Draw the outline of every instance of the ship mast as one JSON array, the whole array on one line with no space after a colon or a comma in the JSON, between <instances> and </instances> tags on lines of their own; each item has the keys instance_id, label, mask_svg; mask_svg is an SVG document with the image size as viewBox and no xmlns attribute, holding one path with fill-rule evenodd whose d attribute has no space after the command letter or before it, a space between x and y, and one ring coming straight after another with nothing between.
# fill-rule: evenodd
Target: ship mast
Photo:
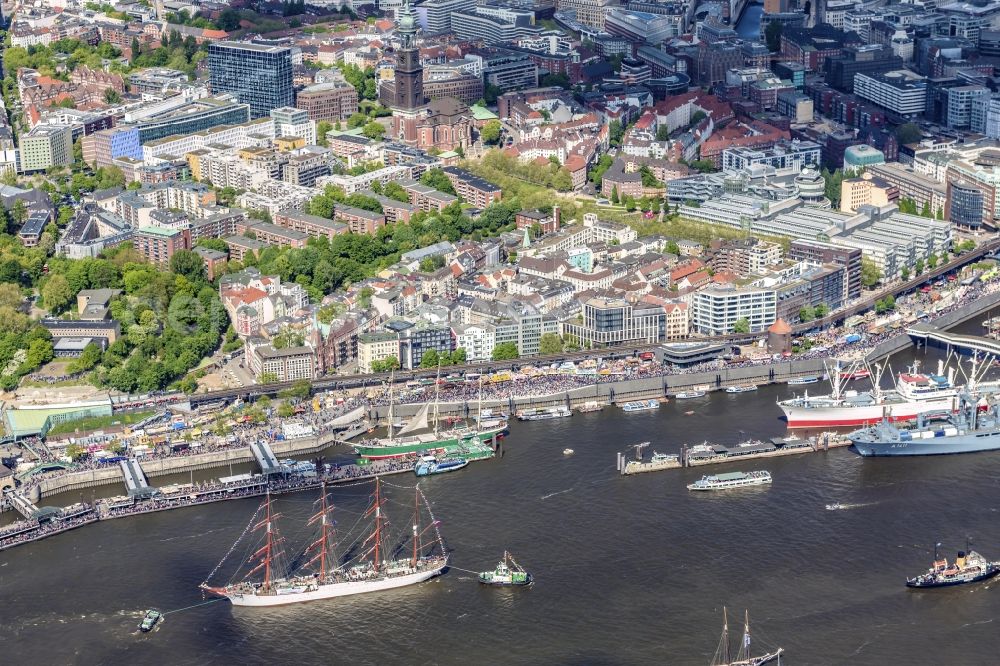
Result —
<instances>
[{"instance_id":1,"label":"ship mast","mask_svg":"<svg viewBox=\"0 0 1000 666\"><path fill-rule=\"evenodd\" d=\"M414 516L412 524L413 536L413 551L411 565L415 569L418 560L419 542L418 524L419 514L419 492L415 486L415 491L414 495L415 499L414 510Z\"/></svg>"},{"instance_id":2,"label":"ship mast","mask_svg":"<svg viewBox=\"0 0 1000 666\"><path fill-rule=\"evenodd\" d=\"M246 574L245 579L263 568L264 572L263 590L270 590L272 582L272 563L274 559L281 552L275 552L275 548L281 539L275 537L275 525L279 514L272 514L270 493L268 489L265 502L266 510L266 517L254 527L255 532L263 527L266 531L265 544L250 557L250 562L254 562L260 559L256 566Z\"/></svg>"},{"instance_id":3,"label":"ship mast","mask_svg":"<svg viewBox=\"0 0 1000 666\"><path fill-rule=\"evenodd\" d=\"M375 517L374 546L374 567L377 572L380 568L381 564L380 559L381 531L382 523L381 508L380 485L380 478L376 476L375 485L375 501L373 507Z\"/></svg>"},{"instance_id":4,"label":"ship mast","mask_svg":"<svg viewBox=\"0 0 1000 666\"><path fill-rule=\"evenodd\" d=\"M320 511L309 520L308 524L311 525L318 521L320 524L320 537L310 545L310 550L319 547L319 553L310 560L307 564L311 564L318 559L320 562L320 581L327 579L327 559L329 552L329 538L331 530L327 500L326 484L325 481L321 484L322 494L320 500L321 505Z\"/></svg>"},{"instance_id":5,"label":"ship mast","mask_svg":"<svg viewBox=\"0 0 1000 666\"><path fill-rule=\"evenodd\" d=\"M744 631L738 658L741 658L747 661L751 661L750 646L751 642L750 635L748 615L748 610L745 610L745 614Z\"/></svg>"},{"instance_id":6,"label":"ship mast","mask_svg":"<svg viewBox=\"0 0 1000 666\"><path fill-rule=\"evenodd\" d=\"M389 422L388 427L388 439L392 441L394 434L394 426L393 424L394 420L393 397L394 373L390 371L389 390L389 407L388 418Z\"/></svg>"},{"instance_id":7,"label":"ship mast","mask_svg":"<svg viewBox=\"0 0 1000 666\"><path fill-rule=\"evenodd\" d=\"M717 654L721 653L722 660L720 664L727 665L731 663L731 658L728 628L728 618L726 606L724 607L724 623L722 635L720 642L719 650L717 650Z\"/></svg>"},{"instance_id":8,"label":"ship mast","mask_svg":"<svg viewBox=\"0 0 1000 666\"><path fill-rule=\"evenodd\" d=\"M266 548L264 561L265 567L265 574L264 585L265 589L269 589L271 584L271 566L273 546L273 530L270 493L269 489L266 496L267 500L267 515L266 519L267 523L266 530Z\"/></svg>"},{"instance_id":9,"label":"ship mast","mask_svg":"<svg viewBox=\"0 0 1000 666\"><path fill-rule=\"evenodd\" d=\"M482 432L483 428L482 421L482 377L480 374L479 381L478 408L477 421L477 432Z\"/></svg>"},{"instance_id":10,"label":"ship mast","mask_svg":"<svg viewBox=\"0 0 1000 666\"><path fill-rule=\"evenodd\" d=\"M440 371L441 367L439 358L438 362L435 383L434 423L434 433L436 440L439 435L439 405L440 383Z\"/></svg>"}]
</instances>

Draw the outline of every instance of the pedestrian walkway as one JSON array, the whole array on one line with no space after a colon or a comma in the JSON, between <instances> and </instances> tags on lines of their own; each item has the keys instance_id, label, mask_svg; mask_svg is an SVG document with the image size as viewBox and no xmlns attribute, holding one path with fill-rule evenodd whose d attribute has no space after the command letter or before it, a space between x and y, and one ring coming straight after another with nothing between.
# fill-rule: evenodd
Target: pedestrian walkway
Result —
<instances>
[{"instance_id":1,"label":"pedestrian walkway","mask_svg":"<svg viewBox=\"0 0 1000 666\"><path fill-rule=\"evenodd\" d=\"M27 519L31 520L35 518L39 511L39 507L33 503L19 491L14 490L7 493L8 499L15 510Z\"/></svg>"},{"instance_id":2,"label":"pedestrian walkway","mask_svg":"<svg viewBox=\"0 0 1000 666\"><path fill-rule=\"evenodd\" d=\"M119 461L123 474L129 497L136 497L149 496L155 494L158 490L149 485L148 480L139 463L135 458Z\"/></svg>"},{"instance_id":3,"label":"pedestrian walkway","mask_svg":"<svg viewBox=\"0 0 1000 666\"><path fill-rule=\"evenodd\" d=\"M908 328L906 332L912 338L926 342L934 342L941 346L952 347L980 352L994 356L1000 356L1000 342L981 336L958 334L944 331L929 323L920 323Z\"/></svg>"},{"instance_id":4,"label":"pedestrian walkway","mask_svg":"<svg viewBox=\"0 0 1000 666\"><path fill-rule=\"evenodd\" d=\"M276 458L268 443L263 441L258 441L250 443L250 448L253 454L261 468L262 474L267 475L282 473L283 469Z\"/></svg>"}]
</instances>

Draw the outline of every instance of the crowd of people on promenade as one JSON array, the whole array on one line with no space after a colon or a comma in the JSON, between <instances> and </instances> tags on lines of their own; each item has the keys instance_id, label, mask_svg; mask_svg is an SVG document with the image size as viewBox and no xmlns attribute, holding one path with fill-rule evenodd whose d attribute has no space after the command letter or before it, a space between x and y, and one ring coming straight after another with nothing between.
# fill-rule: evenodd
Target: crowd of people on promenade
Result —
<instances>
[{"instance_id":1,"label":"crowd of people on promenade","mask_svg":"<svg viewBox=\"0 0 1000 666\"><path fill-rule=\"evenodd\" d=\"M91 510L79 513L70 518L53 520L42 523L34 520L18 521L4 528L0 533L0 550L34 541L84 525L98 520L97 514Z\"/></svg>"},{"instance_id":2,"label":"crowd of people on promenade","mask_svg":"<svg viewBox=\"0 0 1000 666\"><path fill-rule=\"evenodd\" d=\"M154 495L148 498L135 499L128 503L119 502L114 499L97 501L95 507L84 503L72 517L58 518L42 523L35 520L20 520L0 528L0 550L41 539L98 520L105 520L244 497L260 496L269 489L272 493L286 493L318 487L323 481L334 483L352 480L372 479L376 476L412 470L415 458L411 456L406 458L376 461L364 466L355 465L325 464L322 474L293 474L277 475L265 480L261 477L228 481L208 481L187 485L168 495Z\"/></svg>"}]
</instances>

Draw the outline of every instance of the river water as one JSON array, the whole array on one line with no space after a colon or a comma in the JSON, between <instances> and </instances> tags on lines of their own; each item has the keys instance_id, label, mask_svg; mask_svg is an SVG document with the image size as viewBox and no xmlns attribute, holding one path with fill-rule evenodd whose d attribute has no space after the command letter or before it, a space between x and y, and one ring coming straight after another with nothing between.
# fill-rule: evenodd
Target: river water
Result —
<instances>
[{"instance_id":1,"label":"river water","mask_svg":"<svg viewBox=\"0 0 1000 666\"><path fill-rule=\"evenodd\" d=\"M764 10L763 4L759 3L752 3L747 5L735 28L736 32L741 38L746 40L757 41L761 40L761 21Z\"/></svg>"},{"instance_id":2,"label":"river water","mask_svg":"<svg viewBox=\"0 0 1000 666\"><path fill-rule=\"evenodd\" d=\"M785 432L775 401L793 392L782 385L743 395L715 394L702 399L669 403L656 413L626 415L616 408L554 421L512 424L503 459L473 464L463 471L423 482L456 567L432 582L400 590L269 610L238 609L223 601L169 615L157 631L141 636L134 628L145 608L178 609L202 602L197 587L242 531L260 501L249 499L107 522L0 553L0 632L4 664L503 664L550 665L708 664L717 645L724 605L737 614L749 608L755 647L783 645L787 664L996 664L999 603L990 583L921 593L905 589L904 579L928 567L936 540L951 559L970 534L984 554L1000 559L1000 453L935 458L864 459L846 450L711 467L711 471L768 469L776 479L771 487L695 496L684 488L706 469L671 470L622 479L613 471L616 453L643 439L665 453L706 439L726 443ZM529 589L484 589L465 570L490 570L506 548L538 581ZM275 507L290 516L308 511L315 492L278 498ZM357 504L363 488L333 488L332 498L337 505ZM906 352L892 361L896 371L914 353L932 364L938 353ZM412 477L399 475L389 483L412 484ZM830 512L824 506L835 501L849 508Z\"/></svg>"}]
</instances>

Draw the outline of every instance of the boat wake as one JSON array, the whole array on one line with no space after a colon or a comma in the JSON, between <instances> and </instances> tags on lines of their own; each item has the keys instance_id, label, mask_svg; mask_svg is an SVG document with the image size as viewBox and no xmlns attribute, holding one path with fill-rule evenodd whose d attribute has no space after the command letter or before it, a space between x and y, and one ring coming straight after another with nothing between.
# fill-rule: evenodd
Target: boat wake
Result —
<instances>
[{"instance_id":1,"label":"boat wake","mask_svg":"<svg viewBox=\"0 0 1000 666\"><path fill-rule=\"evenodd\" d=\"M875 503L834 503L832 504L827 504L825 508L830 511L854 509L873 505Z\"/></svg>"},{"instance_id":2,"label":"boat wake","mask_svg":"<svg viewBox=\"0 0 1000 666\"><path fill-rule=\"evenodd\" d=\"M574 489L572 488L560 491L546 495L543 496L539 499L543 500L562 494L570 492Z\"/></svg>"}]
</instances>

